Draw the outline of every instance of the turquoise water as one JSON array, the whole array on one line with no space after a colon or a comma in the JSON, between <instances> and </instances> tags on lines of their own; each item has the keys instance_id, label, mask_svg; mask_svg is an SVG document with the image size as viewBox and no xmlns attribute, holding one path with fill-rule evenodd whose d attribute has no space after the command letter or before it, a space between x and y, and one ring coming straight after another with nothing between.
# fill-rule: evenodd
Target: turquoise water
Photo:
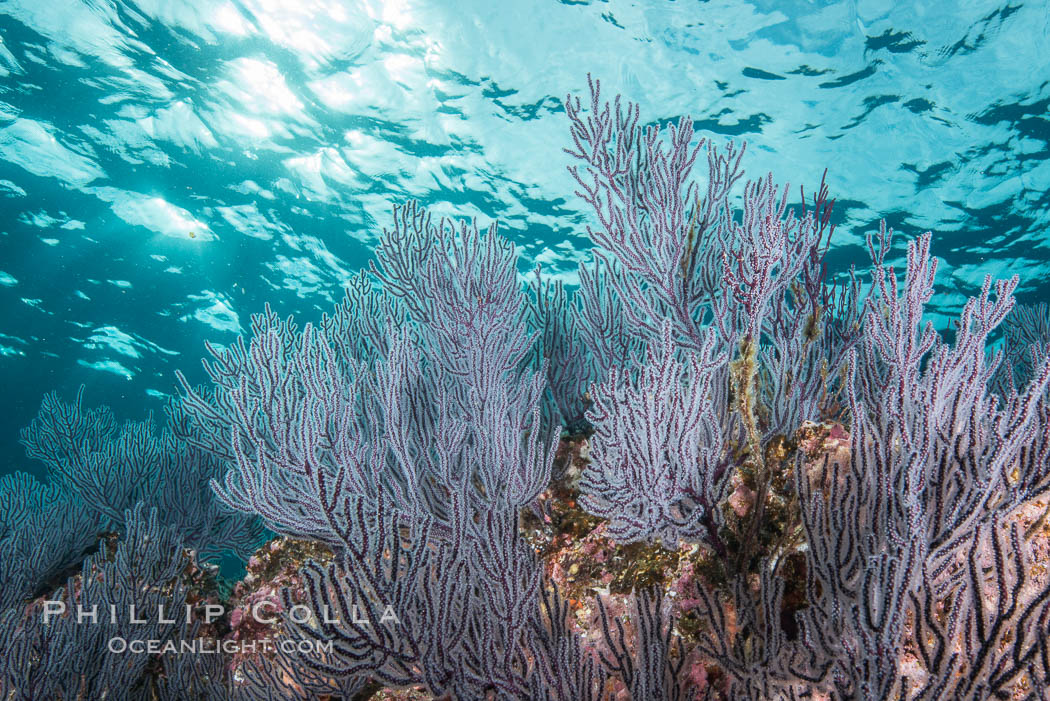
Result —
<instances>
[{"instance_id":1,"label":"turquoise water","mask_svg":"<svg viewBox=\"0 0 1050 701\"><path fill-rule=\"evenodd\" d=\"M225 345L249 329L249 317L269 301L278 312L313 320L340 298L342 283L365 262L393 204L414 197L444 213L498 221L523 254L523 271L539 263L572 284L577 262L588 255L588 217L565 170L568 127L561 103L567 93L585 94L588 71L602 80L607 95L618 92L641 103L643 119L662 122L688 113L715 140L748 140L747 168L752 178L768 172L810 192L827 167L838 226L831 264L865 263L864 236L884 217L907 237L931 229L940 266L936 313L953 314L987 275L1021 274L1020 300L1048 300L1050 179L1050 10L1047 3L928 2L465 2L250 0L225 2L10 0L0 3L0 379L6 401L0 416L0 471L32 469L15 440L50 389L70 400L83 382L87 406L110 404L123 420L162 410L178 367L198 382L205 341Z\"/></svg>"}]
</instances>

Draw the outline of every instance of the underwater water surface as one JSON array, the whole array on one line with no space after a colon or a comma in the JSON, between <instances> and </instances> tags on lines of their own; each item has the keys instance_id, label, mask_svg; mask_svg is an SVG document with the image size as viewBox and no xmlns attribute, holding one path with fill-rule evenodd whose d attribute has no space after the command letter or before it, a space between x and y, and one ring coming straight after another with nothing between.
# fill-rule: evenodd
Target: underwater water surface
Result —
<instances>
[{"instance_id":1,"label":"underwater water surface","mask_svg":"<svg viewBox=\"0 0 1050 701\"><path fill-rule=\"evenodd\" d=\"M641 104L643 118L693 116L699 133L720 142L747 140L746 167L751 178L772 170L779 181L814 190L826 168L838 228L829 258L836 273L868 261L863 238L882 217L909 237L930 229L940 266L932 309L946 318L979 289L983 275L1021 275L1020 302L1050 299L1050 240L1047 236L1050 176L1050 12L1046 2L612 2L340 1L333 0L139 1L8 0L0 4L0 374L5 399L0 418L0 471L37 470L16 440L50 390L70 401L84 383L86 406L111 405L122 420L162 411L178 368L200 383L205 340L222 347L248 331L249 317L269 302L279 314L314 320L341 298L343 285L367 260L393 205L414 198L438 212L492 222L519 247L522 274L537 264L571 285L590 248L586 227L595 223L567 174L565 94L585 94L588 73Z\"/></svg>"}]
</instances>

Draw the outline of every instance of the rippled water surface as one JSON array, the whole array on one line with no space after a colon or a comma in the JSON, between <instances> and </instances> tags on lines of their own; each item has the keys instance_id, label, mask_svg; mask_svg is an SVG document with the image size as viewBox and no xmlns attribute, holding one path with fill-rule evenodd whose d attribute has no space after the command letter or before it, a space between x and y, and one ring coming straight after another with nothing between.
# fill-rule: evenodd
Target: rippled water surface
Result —
<instances>
[{"instance_id":1,"label":"rippled water surface","mask_svg":"<svg viewBox=\"0 0 1050 701\"><path fill-rule=\"evenodd\" d=\"M77 384L87 383L87 404L112 403L121 419L161 411L178 367L200 382L205 340L225 345L245 330L267 300L281 313L313 320L341 296L341 284L365 262L393 203L416 197L444 213L501 221L502 231L520 246L523 270L538 263L571 282L588 248L587 217L566 172L564 96L585 92L588 72L641 104L643 119L655 122L689 114L707 136L748 141L747 170L812 189L827 167L838 223L832 265L865 262L864 236L883 217L907 236L931 229L940 263L937 312L952 314L986 275L1022 275L1022 300L1050 299L1050 194L1050 11L1046 2L641 2L233 0L113 2L109 0L0 0L0 380L5 394L0 471L30 468L14 441L50 389L72 399Z\"/></svg>"}]
</instances>

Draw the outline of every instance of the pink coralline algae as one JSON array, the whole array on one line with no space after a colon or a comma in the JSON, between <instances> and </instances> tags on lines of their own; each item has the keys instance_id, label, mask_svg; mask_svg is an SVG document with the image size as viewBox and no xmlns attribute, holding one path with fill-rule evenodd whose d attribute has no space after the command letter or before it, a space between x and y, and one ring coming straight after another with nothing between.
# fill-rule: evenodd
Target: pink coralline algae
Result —
<instances>
[{"instance_id":1,"label":"pink coralline algae","mask_svg":"<svg viewBox=\"0 0 1050 701\"><path fill-rule=\"evenodd\" d=\"M269 542L248 559L246 576L234 586L232 594L227 603L229 631L226 638L233 641L271 641L283 635L282 614L287 611L281 591L290 592L292 601L300 603L306 599L299 570L308 560L324 562L332 558L331 552L315 543L284 538L279 538ZM232 657L231 666L235 670L245 657L238 652ZM250 655L259 654L260 645Z\"/></svg>"}]
</instances>

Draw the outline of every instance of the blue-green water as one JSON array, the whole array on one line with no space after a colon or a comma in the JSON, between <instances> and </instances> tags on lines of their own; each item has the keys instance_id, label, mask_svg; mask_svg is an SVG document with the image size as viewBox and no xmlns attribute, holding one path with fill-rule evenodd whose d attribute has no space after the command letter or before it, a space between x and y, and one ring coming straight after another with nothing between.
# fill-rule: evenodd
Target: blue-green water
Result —
<instances>
[{"instance_id":1,"label":"blue-green water","mask_svg":"<svg viewBox=\"0 0 1050 701\"><path fill-rule=\"evenodd\" d=\"M270 0L205 1L0 0L0 379L5 397L0 419L0 470L33 469L15 441L48 390L56 389L69 400L84 382L86 405L111 404L121 419L161 411L178 367L198 382L205 341L229 344L268 300L280 313L315 319L341 296L341 284L364 263L392 204L414 197L444 213L498 220L524 255L523 270L538 263L572 283L576 262L588 254L588 219L566 171L567 122L561 106L565 93L585 94L587 72L641 104L643 120L666 120L689 113L703 134L749 142L745 165L753 178L771 169L779 180L813 188L828 167L838 226L832 264L865 263L863 237L883 217L908 236L930 229L941 265L936 310L953 314L986 274L1022 276L1021 301L1048 299L1050 178L1050 10L1047 3L936 2L478 2Z\"/></svg>"}]
</instances>

